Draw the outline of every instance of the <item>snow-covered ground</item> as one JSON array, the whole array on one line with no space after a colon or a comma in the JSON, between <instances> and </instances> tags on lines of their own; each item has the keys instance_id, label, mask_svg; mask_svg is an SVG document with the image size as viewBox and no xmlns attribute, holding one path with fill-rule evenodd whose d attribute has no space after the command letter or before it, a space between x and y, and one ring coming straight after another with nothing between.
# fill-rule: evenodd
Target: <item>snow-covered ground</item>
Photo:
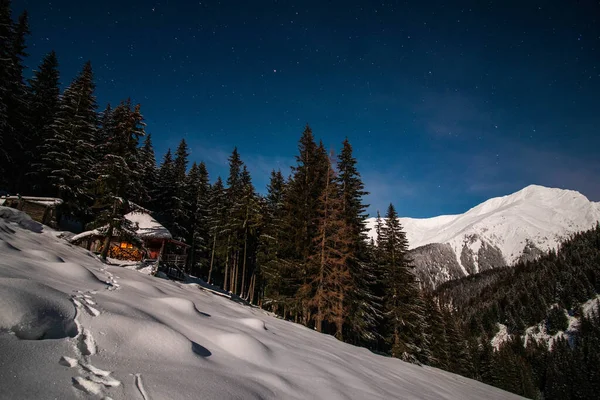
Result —
<instances>
[{"instance_id":1,"label":"snow-covered ground","mask_svg":"<svg viewBox=\"0 0 600 400\"><path fill-rule=\"evenodd\" d=\"M0 399L67 399L71 398L158 399L509 399L517 396L466 378L428 367L421 367L377 355L298 325L275 318L260 310L229 299L195 284L183 284L153 277L131 269L103 264L92 254L61 239L46 227L41 233L24 218L12 216L13 223L0 218Z\"/></svg>"},{"instance_id":2,"label":"snow-covered ground","mask_svg":"<svg viewBox=\"0 0 600 400\"><path fill-rule=\"evenodd\" d=\"M512 264L521 256L525 247L529 242L543 252L557 247L559 243L571 234L579 231L591 229L600 218L600 203L590 201L577 191L531 185L519 191L506 196L490 199L482 203L462 214L420 219L416 218L399 218L407 236L409 248L413 249L431 243L449 243L456 255L458 264L465 268L460 258L463 246L472 249L476 273L480 264L477 259L482 243L496 247L500 250L507 264ZM371 218L368 222L371 237L375 237L375 219ZM467 268L464 274L468 275Z\"/></svg>"}]
</instances>

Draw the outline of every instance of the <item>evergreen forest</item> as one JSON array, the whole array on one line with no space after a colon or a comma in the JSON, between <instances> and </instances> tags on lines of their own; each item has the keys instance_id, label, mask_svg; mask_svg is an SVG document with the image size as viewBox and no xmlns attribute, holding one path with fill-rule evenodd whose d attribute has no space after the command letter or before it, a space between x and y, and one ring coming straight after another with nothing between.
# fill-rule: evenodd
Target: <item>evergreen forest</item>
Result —
<instances>
[{"instance_id":1,"label":"evergreen forest","mask_svg":"<svg viewBox=\"0 0 600 400\"><path fill-rule=\"evenodd\" d=\"M232 143L228 176L211 176L204 162L190 162L190 150L184 138L157 161L151 135L147 133L141 106L128 98L114 104L97 104L92 62L83 63L80 73L62 89L58 55L51 50L27 78L27 39L30 32L27 13L13 17L9 0L0 0L0 192L61 198L60 221L86 228L109 224L111 232L128 232L127 222L123 217L127 204L135 204L152 211L152 215L171 232L174 238L191 245L186 272L267 311L357 346L420 365L441 368L531 398L558 399L591 399L600 392L600 318L597 307L581 307L600 293L600 227L574 236L557 250L532 261L446 283L433 292L422 289L413 271L407 240L393 204L377 216L375 240L367 236L366 190L348 138L334 152L326 148L307 124L300 132L295 162L288 177L282 171L272 170L267 189L255 187L243 156ZM526 330L541 323L549 334L564 332L575 318L577 328L549 342L528 338ZM495 349L491 343L500 325L506 325L510 338Z\"/></svg>"}]
</instances>

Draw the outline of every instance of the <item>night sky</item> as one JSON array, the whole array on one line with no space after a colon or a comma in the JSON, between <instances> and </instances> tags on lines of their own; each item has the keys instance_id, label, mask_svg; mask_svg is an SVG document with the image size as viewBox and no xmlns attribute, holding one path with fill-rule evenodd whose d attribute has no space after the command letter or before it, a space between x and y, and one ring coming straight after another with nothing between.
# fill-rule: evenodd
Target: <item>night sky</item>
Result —
<instances>
[{"instance_id":1,"label":"night sky","mask_svg":"<svg viewBox=\"0 0 600 400\"><path fill-rule=\"evenodd\" d=\"M297 151L297 142L306 122L327 147L338 150L347 136L354 148L369 195L370 213L393 202L402 216L422 217L461 212L490 197L510 193L532 183L578 190L594 201L600 200L600 7L599 1L411 1L407 2L343 1L154 1L147 0L55 1L13 0L13 13L28 9L31 23L27 65L34 69L47 51L57 50L63 86L70 82L89 58L95 70L99 108L128 97L141 104L148 132L152 134L159 159L184 136L191 147L191 161L205 160L212 178L227 174L227 157L236 145L251 171L257 189L263 193L271 168L280 168L287 173Z\"/></svg>"}]
</instances>

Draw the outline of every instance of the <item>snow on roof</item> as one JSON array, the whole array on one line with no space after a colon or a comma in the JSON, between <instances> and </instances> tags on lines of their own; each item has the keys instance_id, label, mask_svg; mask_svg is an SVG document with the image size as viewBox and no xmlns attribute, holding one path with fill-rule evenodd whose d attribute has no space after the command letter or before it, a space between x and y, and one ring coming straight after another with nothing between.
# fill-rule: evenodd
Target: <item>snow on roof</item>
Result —
<instances>
[{"instance_id":1,"label":"snow on roof","mask_svg":"<svg viewBox=\"0 0 600 400\"><path fill-rule=\"evenodd\" d=\"M171 233L162 225L153 218L150 214L139 212L134 211L127 214L125 216L126 219L138 225L137 235L141 238L171 239L172 237Z\"/></svg>"},{"instance_id":2,"label":"snow on roof","mask_svg":"<svg viewBox=\"0 0 600 400\"><path fill-rule=\"evenodd\" d=\"M29 202L38 204L46 206L53 206L62 204L63 200L59 198L45 197L21 196L5 196L0 199L1 205L8 199L12 200L16 200L21 199Z\"/></svg>"},{"instance_id":3,"label":"snow on roof","mask_svg":"<svg viewBox=\"0 0 600 400\"><path fill-rule=\"evenodd\" d=\"M75 235L69 238L68 241L73 242L74 242L89 236L100 236L102 235L100 231L96 229L88 231L86 231Z\"/></svg>"},{"instance_id":4,"label":"snow on roof","mask_svg":"<svg viewBox=\"0 0 600 400\"><path fill-rule=\"evenodd\" d=\"M142 239L172 239L172 236L168 229L155 220L150 214L135 211L127 214L124 217L135 225L137 226L136 235ZM71 243L90 236L103 236L102 231L106 229L106 226L96 229L80 233L70 238Z\"/></svg>"}]
</instances>

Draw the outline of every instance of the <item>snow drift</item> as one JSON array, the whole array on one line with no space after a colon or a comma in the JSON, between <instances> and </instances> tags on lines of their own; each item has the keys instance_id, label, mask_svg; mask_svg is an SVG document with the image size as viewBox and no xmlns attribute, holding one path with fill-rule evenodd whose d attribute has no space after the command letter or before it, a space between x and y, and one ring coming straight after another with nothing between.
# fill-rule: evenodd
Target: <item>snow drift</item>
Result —
<instances>
[{"instance_id":1,"label":"snow drift","mask_svg":"<svg viewBox=\"0 0 600 400\"><path fill-rule=\"evenodd\" d=\"M0 399L101 398L105 396L114 399L301 399L312 398L335 399L482 399L505 399L518 397L481 383L429 367L420 367L377 355L298 325L277 319L258 309L240 304L203 288L196 283L184 284L152 277L133 270L102 264L95 256L56 237L56 233L45 228L41 234L25 229L15 222L0 220Z\"/></svg>"}]
</instances>

